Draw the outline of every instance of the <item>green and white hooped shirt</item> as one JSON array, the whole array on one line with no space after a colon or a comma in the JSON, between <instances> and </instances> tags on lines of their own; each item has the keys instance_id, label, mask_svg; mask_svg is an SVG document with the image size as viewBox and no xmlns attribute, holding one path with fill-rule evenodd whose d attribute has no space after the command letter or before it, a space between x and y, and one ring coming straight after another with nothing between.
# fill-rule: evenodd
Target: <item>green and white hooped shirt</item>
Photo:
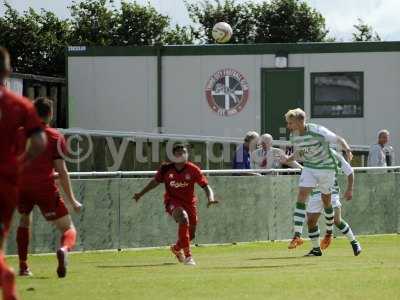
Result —
<instances>
[{"instance_id":1,"label":"green and white hooped shirt","mask_svg":"<svg viewBox=\"0 0 400 300\"><path fill-rule=\"evenodd\" d=\"M337 168L336 160L330 147L330 144L337 144L337 135L326 128L317 124L307 123L305 133L302 135L297 135L291 134L290 139L291 142L294 147L294 151L300 156L303 161L304 167L315 169L336 170Z\"/></svg>"},{"instance_id":2,"label":"green and white hooped shirt","mask_svg":"<svg viewBox=\"0 0 400 300\"><path fill-rule=\"evenodd\" d=\"M347 176L351 175L354 171L350 164L345 160L343 156L336 152L335 150L331 149L336 159L337 163L338 166L343 173ZM333 188L332 189L332 194L335 195L339 195L340 193L340 187L337 181L337 176L339 173L337 172L335 176L335 184ZM320 195L321 191L317 188L312 191L311 196Z\"/></svg>"}]
</instances>

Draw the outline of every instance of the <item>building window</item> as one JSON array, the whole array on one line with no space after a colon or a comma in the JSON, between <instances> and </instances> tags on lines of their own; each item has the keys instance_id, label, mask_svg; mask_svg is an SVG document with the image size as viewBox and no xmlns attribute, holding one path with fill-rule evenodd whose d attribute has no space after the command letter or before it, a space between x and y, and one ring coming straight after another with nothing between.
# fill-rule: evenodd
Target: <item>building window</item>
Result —
<instances>
[{"instance_id":1,"label":"building window","mask_svg":"<svg viewBox=\"0 0 400 300\"><path fill-rule=\"evenodd\" d=\"M311 118L334 118L357 117L363 117L363 72L332 72L328 73L311 73Z\"/></svg>"}]
</instances>

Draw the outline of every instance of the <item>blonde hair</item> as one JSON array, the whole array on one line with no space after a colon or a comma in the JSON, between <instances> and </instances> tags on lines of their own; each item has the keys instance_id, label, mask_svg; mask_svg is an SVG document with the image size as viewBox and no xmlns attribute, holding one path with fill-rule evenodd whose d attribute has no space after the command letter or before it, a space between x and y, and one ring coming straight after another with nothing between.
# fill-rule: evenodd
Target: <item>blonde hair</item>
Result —
<instances>
[{"instance_id":1,"label":"blonde hair","mask_svg":"<svg viewBox=\"0 0 400 300\"><path fill-rule=\"evenodd\" d=\"M301 108L298 108L290 110L285 114L285 119L287 120L293 118L297 119L298 120L305 120L306 118L306 114Z\"/></svg>"}]
</instances>

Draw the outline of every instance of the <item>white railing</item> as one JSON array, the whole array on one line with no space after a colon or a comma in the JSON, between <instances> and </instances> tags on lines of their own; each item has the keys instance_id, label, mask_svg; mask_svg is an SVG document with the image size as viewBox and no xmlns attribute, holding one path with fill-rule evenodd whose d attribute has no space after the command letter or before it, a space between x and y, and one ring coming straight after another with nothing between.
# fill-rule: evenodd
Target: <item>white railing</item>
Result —
<instances>
[{"instance_id":1,"label":"white railing","mask_svg":"<svg viewBox=\"0 0 400 300\"><path fill-rule=\"evenodd\" d=\"M239 144L243 143L243 138L229 137L207 136L195 135L173 134L162 133L142 132L120 131L91 130L79 128L71 128L69 129L59 129L63 134L72 135L86 135L98 137L105 137L128 138L126 137L134 138L156 140L170 140L183 141L181 140L204 142L209 142L232 143ZM362 151L366 152L369 150L369 146L361 145L351 145L351 148L356 151ZM279 140L274 140L273 145L278 147L283 146L290 146L289 141Z\"/></svg>"},{"instance_id":2,"label":"white railing","mask_svg":"<svg viewBox=\"0 0 400 300\"><path fill-rule=\"evenodd\" d=\"M70 176L75 179L84 178L122 178L140 176L154 176L156 173L156 171L119 171L115 172L69 172ZM301 172L301 169L224 169L220 170L203 170L202 173L209 175L221 175L244 174L286 174L297 173ZM353 168L355 172L376 171L400 171L400 166L394 166L392 167L355 167Z\"/></svg>"}]
</instances>

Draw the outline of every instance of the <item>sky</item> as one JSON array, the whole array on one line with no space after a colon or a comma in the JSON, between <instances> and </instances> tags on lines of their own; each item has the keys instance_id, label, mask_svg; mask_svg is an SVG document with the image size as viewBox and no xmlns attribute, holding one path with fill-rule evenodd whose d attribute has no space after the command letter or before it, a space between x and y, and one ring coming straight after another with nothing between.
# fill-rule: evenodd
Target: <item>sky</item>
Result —
<instances>
[{"instance_id":1,"label":"sky","mask_svg":"<svg viewBox=\"0 0 400 300\"><path fill-rule=\"evenodd\" d=\"M400 9L400 0L305 0L308 4L322 13L326 20L327 27L330 31L330 35L340 41L350 41L352 36L353 29L353 25L357 23L357 19L360 18L365 22L373 27L383 40L390 41L400 41L400 19L399 15ZM64 18L69 17L69 11L67 7L71 5L74 0L6 0L16 9L21 12L30 7L37 9L43 8L55 12L59 17ZM158 11L171 17L173 22L182 25L190 24L190 20L184 4L184 0L135 0L139 3L143 4L150 2ZM4 11L4 5L0 3L0 16ZM254 0L251 2L262 2L265 0ZM246 2L250 0L236 0L239 2ZM198 0L188 0L188 2L198 2ZM114 1L119 3L119 0Z\"/></svg>"}]
</instances>

